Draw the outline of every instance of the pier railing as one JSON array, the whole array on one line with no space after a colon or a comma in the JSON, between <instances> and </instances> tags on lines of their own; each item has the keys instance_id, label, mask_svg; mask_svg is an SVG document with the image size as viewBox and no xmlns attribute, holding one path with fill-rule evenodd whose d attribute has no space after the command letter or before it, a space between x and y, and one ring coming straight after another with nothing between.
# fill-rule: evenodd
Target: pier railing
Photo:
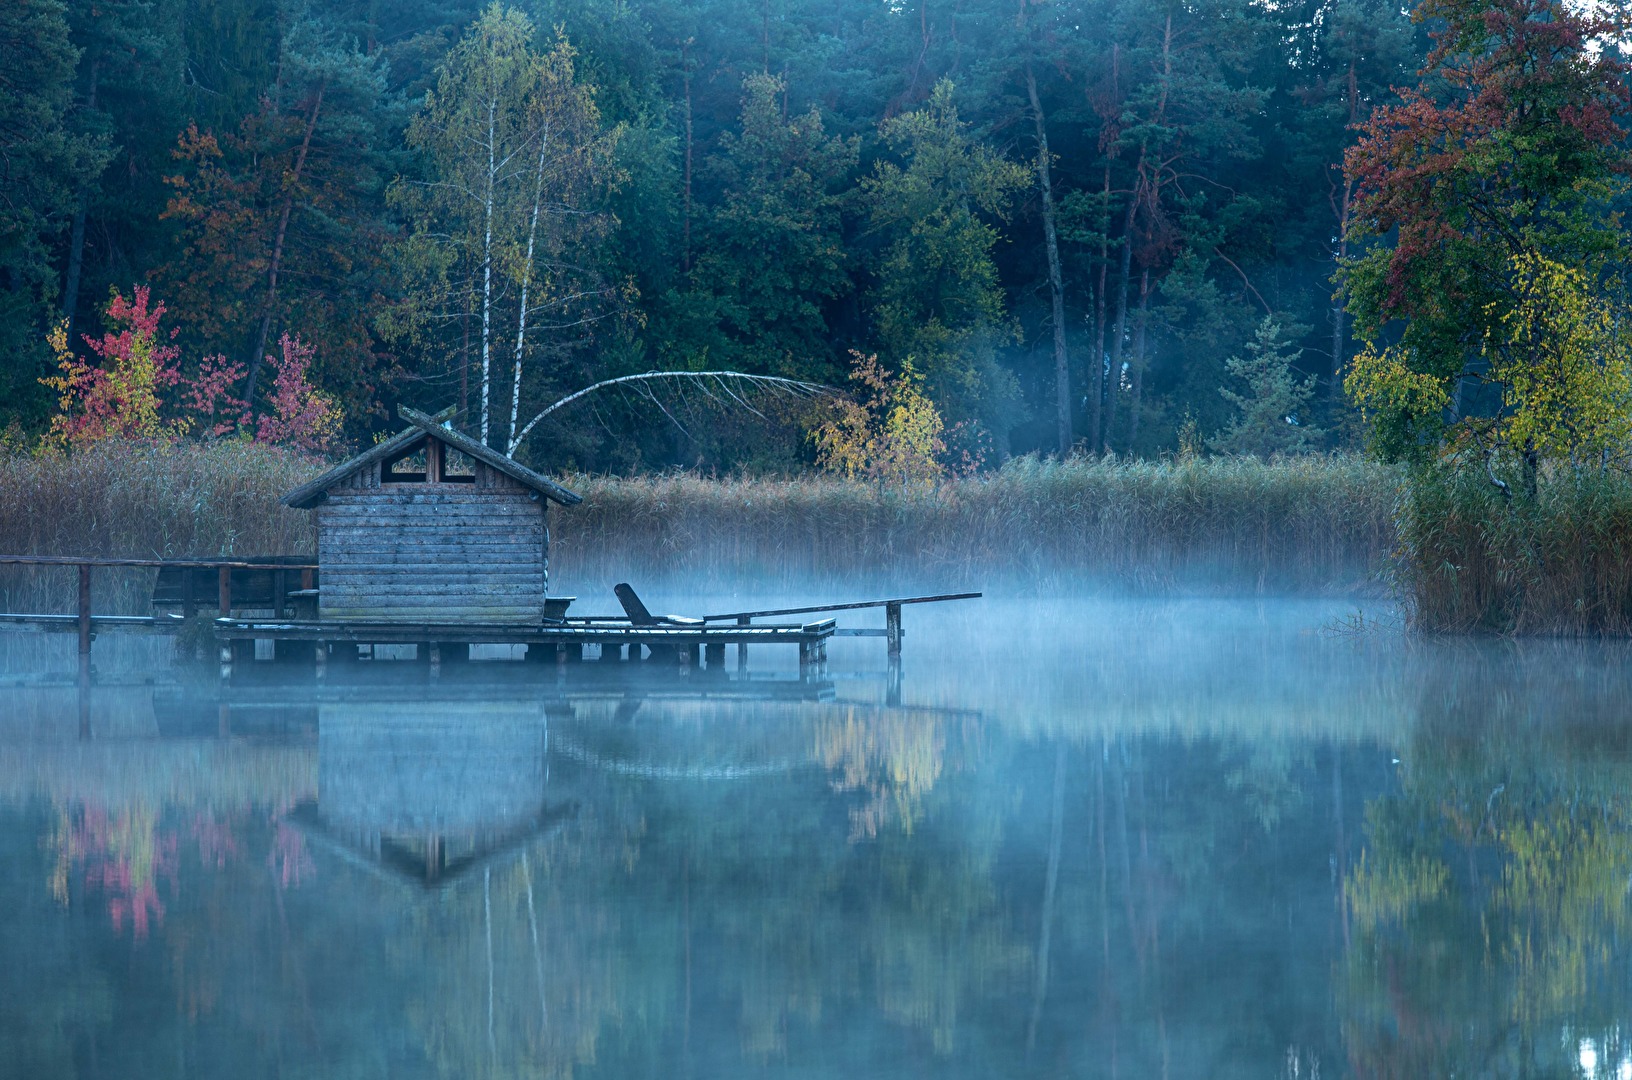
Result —
<instances>
[{"instance_id":1,"label":"pier railing","mask_svg":"<svg viewBox=\"0 0 1632 1080\"><path fill-rule=\"evenodd\" d=\"M214 572L216 608L222 616L230 615L234 605L234 571L271 572L271 606L280 614L289 591L290 577L296 576L302 590L311 589L318 566L303 556L238 559L164 559L33 555L0 555L0 565L74 568L77 572L77 601L74 613L0 613L0 622L46 631L77 632L81 674L88 674L92 636L95 629L159 629L167 622L181 623L208 604L207 588L204 596L198 595L196 571ZM163 577L165 570L182 571L180 593L173 601L183 609L181 616L95 615L91 609L93 571L99 568L156 568Z\"/></svg>"},{"instance_id":2,"label":"pier railing","mask_svg":"<svg viewBox=\"0 0 1632 1080\"><path fill-rule=\"evenodd\" d=\"M886 613L886 627L880 630L862 628L837 631L841 636L884 636L887 640L887 652L889 660L898 661L901 653L902 629L902 609L904 605L975 599L981 598L983 594L979 592L913 596L837 604L738 612L704 616L704 623L733 620L740 626L748 626L754 618L874 608L884 608Z\"/></svg>"}]
</instances>

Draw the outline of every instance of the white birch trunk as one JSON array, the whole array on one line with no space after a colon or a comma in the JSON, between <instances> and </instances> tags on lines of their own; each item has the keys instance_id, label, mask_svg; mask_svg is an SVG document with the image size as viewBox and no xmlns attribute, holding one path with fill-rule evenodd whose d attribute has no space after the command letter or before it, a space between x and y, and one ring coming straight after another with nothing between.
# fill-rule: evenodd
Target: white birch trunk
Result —
<instances>
[{"instance_id":1,"label":"white birch trunk","mask_svg":"<svg viewBox=\"0 0 1632 1080\"><path fill-rule=\"evenodd\" d=\"M525 338L527 326L530 282L535 250L536 231L541 207L543 174L549 143L549 128L547 122L540 131L540 150L535 178L535 195L531 215L522 282L514 358L512 395L508 429L507 456L513 456L519 444L517 430Z\"/></svg>"},{"instance_id":2,"label":"white birch trunk","mask_svg":"<svg viewBox=\"0 0 1632 1080\"><path fill-rule=\"evenodd\" d=\"M484 205L483 277L481 343L481 411L480 430L482 444L487 445L489 437L489 425L491 346L492 268L493 221L496 179L496 118L498 101L496 93L490 100L487 138L488 164Z\"/></svg>"}]
</instances>

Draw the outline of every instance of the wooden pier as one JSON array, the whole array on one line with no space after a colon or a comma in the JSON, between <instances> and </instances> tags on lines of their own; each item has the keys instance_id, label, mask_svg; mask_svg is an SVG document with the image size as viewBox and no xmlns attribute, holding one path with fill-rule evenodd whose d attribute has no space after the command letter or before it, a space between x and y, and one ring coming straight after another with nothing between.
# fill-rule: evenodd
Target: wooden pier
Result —
<instances>
[{"instance_id":1,"label":"wooden pier","mask_svg":"<svg viewBox=\"0 0 1632 1080\"><path fill-rule=\"evenodd\" d=\"M150 633L177 633L196 613L213 609L225 617L235 610L262 609L281 615L304 593L312 592L318 566L305 557L273 557L254 559L166 559L23 555L0 555L0 565L72 569L77 577L76 605L73 613L0 613L0 630L77 633L80 679L88 679L93 638L103 632ZM93 573L100 568L151 568L158 571L151 599L153 615L92 613ZM179 608L179 613L162 609Z\"/></svg>"},{"instance_id":2,"label":"wooden pier","mask_svg":"<svg viewBox=\"0 0 1632 1080\"><path fill-rule=\"evenodd\" d=\"M706 625L699 623L638 625L623 617L579 617L535 626L392 622L292 621L221 617L213 624L221 647L221 674L225 680L254 659L256 641L272 642L272 663L311 664L318 678L327 677L330 665L362 662L378 646L413 645L418 660L434 679L447 664L469 662L473 645L525 646L527 661L558 664L643 662L653 667L668 667L682 673L700 669L724 671L727 645L738 645L737 671L745 670L748 645L795 645L801 677L819 676L826 668L828 642L837 631L835 619L795 624Z\"/></svg>"},{"instance_id":3,"label":"wooden pier","mask_svg":"<svg viewBox=\"0 0 1632 1080\"><path fill-rule=\"evenodd\" d=\"M565 617L571 597L545 599L543 618L533 623L420 620L352 620L316 618L320 567L302 557L227 559L162 559L0 555L0 565L58 567L75 572L78 587L74 612L0 613L0 631L77 634L81 682L89 679L92 641L103 633L176 634L197 614L214 611L213 633L220 646L220 673L226 680L256 664L256 642L269 642L270 664L288 671L290 664L306 665L321 680L331 666L373 660L375 646L414 646L416 662L435 678L445 665L470 662L472 647L486 645L522 646L529 663L604 665L638 663L647 670L726 672L728 646L735 646L735 671L747 671L749 646L792 646L797 652L800 678L816 678L825 673L829 641L835 637L884 637L891 666L899 665L903 638L902 610L909 605L979 598L981 593L921 595L836 604L726 612L692 618L649 614L631 588L620 586L617 594L626 609L623 615ZM101 568L156 569L151 615L93 613L92 576ZM883 608L885 627L840 627L830 613ZM830 615L817 621L755 621L816 614Z\"/></svg>"}]
</instances>

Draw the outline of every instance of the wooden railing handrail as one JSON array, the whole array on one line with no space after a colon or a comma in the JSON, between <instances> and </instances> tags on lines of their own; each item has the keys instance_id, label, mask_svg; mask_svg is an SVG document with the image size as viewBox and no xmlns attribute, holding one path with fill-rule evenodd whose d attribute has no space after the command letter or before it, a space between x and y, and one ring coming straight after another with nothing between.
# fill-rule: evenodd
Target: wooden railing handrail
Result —
<instances>
[{"instance_id":1,"label":"wooden railing handrail","mask_svg":"<svg viewBox=\"0 0 1632 1080\"><path fill-rule=\"evenodd\" d=\"M13 555L0 555L0 565L34 565L219 569L296 570L319 569L317 562L276 562L264 560L222 559L152 559L75 556Z\"/></svg>"},{"instance_id":2,"label":"wooden railing handrail","mask_svg":"<svg viewBox=\"0 0 1632 1080\"><path fill-rule=\"evenodd\" d=\"M983 594L979 592L932 595L885 599L860 602L708 615L704 616L704 621L710 622L732 619L745 619L846 610L873 608L885 608L902 605L981 598Z\"/></svg>"}]
</instances>

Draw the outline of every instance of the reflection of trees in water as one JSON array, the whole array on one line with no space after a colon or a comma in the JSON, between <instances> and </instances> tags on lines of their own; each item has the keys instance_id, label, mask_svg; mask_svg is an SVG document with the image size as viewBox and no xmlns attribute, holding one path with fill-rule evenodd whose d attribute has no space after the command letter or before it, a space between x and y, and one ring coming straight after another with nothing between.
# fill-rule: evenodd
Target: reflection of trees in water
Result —
<instances>
[{"instance_id":1,"label":"reflection of trees in water","mask_svg":"<svg viewBox=\"0 0 1632 1080\"><path fill-rule=\"evenodd\" d=\"M439 1075L455 1077L570 1077L578 1066L595 1063L601 1033L629 1010L639 1015L638 1005L619 992L625 988L604 915L563 889L561 875L575 860L556 839L544 839L508 864L490 867L414 904L407 913L403 931L387 942L387 960L412 989L404 1017Z\"/></svg>"},{"instance_id":2,"label":"reflection of trees in water","mask_svg":"<svg viewBox=\"0 0 1632 1080\"><path fill-rule=\"evenodd\" d=\"M1342 993L1346 1042L1355 1071L1378 1076L1580 1074L1583 1040L1590 1040L1598 1074L1615 1075L1628 1066L1619 1029L1632 1002L1626 943L1632 930L1632 742L1619 689L1572 678L1570 665L1507 671L1481 665L1447 674L1423 687L1417 731L1402 759L1397 789L1372 801L1366 815L1366 849L1344 882L1354 933Z\"/></svg>"},{"instance_id":3,"label":"reflection of trees in water","mask_svg":"<svg viewBox=\"0 0 1632 1080\"><path fill-rule=\"evenodd\" d=\"M564 1001L606 1000L606 1030L599 1042L555 1043L557 1054L583 1056L589 1047L613 1070L651 1055L671 1055L679 1071L701 1076L740 1058L764 1064L787 1059L796 1047L851 1022L858 1062L873 1024L919 1034L924 1052L951 1054L962 1020L996 986L1022 984L1030 960L991 873L1001 838L1002 813L979 813L964 822L976 728L973 718L940 713L799 706L708 706L707 725L696 725L691 710L648 701L637 718L579 715L579 723L627 723L631 729L562 730L556 741L574 748L558 777L581 795L580 814L534 860L535 900L556 929L544 935L546 982L569 980L575 963L549 947L567 933L586 977L583 988L558 992ZM526 956L526 926L501 904L498 870L492 878L495 941ZM516 961L512 979L501 960L494 977L522 1000L527 966ZM485 1017L479 1008L464 1023L463 1045L483 1047ZM482 941L472 941L464 953L478 982L483 975ZM922 828L943 807L952 810L944 830ZM759 773L749 765L782 762L779 772Z\"/></svg>"},{"instance_id":4,"label":"reflection of trees in water","mask_svg":"<svg viewBox=\"0 0 1632 1080\"><path fill-rule=\"evenodd\" d=\"M946 747L943 714L930 710L909 711L848 706L834 709L817 724L816 757L833 775L834 790L862 792L865 803L850 810L851 839L874 838L892 814L906 832L911 833L923 800L942 773Z\"/></svg>"},{"instance_id":5,"label":"reflection of trees in water","mask_svg":"<svg viewBox=\"0 0 1632 1080\"><path fill-rule=\"evenodd\" d=\"M269 823L271 831L265 863L272 872L272 886L280 890L297 886L314 872L304 837L283 821L288 802L267 814L246 806L233 810L216 807L156 806L142 799L114 805L88 799L53 804L52 823L43 843L53 858L47 883L51 894L64 908L71 903L72 885L78 882L87 897L101 897L114 933L122 932L127 924L138 941L164 920L167 905L160 889L173 899L179 887L179 859L196 855L200 867L220 871L245 854L243 835Z\"/></svg>"}]
</instances>

